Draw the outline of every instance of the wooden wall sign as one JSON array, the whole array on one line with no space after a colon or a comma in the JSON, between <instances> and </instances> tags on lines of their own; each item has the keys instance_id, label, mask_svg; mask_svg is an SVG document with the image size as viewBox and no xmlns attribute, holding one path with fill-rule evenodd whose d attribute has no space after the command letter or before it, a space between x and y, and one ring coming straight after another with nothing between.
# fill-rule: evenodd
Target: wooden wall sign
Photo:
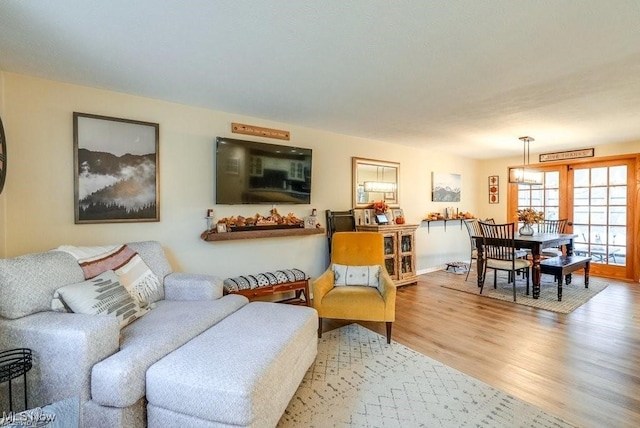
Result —
<instances>
[{"instance_id":1,"label":"wooden wall sign","mask_svg":"<svg viewBox=\"0 0 640 428\"><path fill-rule=\"evenodd\" d=\"M284 140L290 140L290 135L289 131L280 130L249 125L237 123L232 123L232 132L241 134L258 136L277 139Z\"/></svg>"},{"instance_id":2,"label":"wooden wall sign","mask_svg":"<svg viewBox=\"0 0 640 428\"><path fill-rule=\"evenodd\" d=\"M579 158L594 157L594 148L587 148L589 149L584 149L569 151L551 153L539 154L539 162L543 162L563 160L567 160Z\"/></svg>"}]
</instances>

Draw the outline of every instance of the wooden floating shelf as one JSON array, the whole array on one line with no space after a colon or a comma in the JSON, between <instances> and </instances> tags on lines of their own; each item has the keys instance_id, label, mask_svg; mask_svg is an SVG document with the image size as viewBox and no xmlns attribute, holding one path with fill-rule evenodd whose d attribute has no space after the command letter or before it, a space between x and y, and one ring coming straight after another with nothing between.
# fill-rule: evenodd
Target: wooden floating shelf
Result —
<instances>
[{"instance_id":1,"label":"wooden floating shelf","mask_svg":"<svg viewBox=\"0 0 640 428\"><path fill-rule=\"evenodd\" d=\"M430 230L430 223L434 222L442 222L444 225L444 231L446 231L446 226L447 222L453 222L451 221L460 222L461 229L462 227L462 222L466 220L474 220L472 219L454 219L448 218L450 219L437 219L433 220L423 219L422 222L427 224L428 233Z\"/></svg>"},{"instance_id":2,"label":"wooden floating shelf","mask_svg":"<svg viewBox=\"0 0 640 428\"><path fill-rule=\"evenodd\" d=\"M208 242L221 241L264 238L295 236L301 236L321 234L325 233L325 228L292 228L290 229L274 229L264 230L242 231L209 234L203 239Z\"/></svg>"}]
</instances>

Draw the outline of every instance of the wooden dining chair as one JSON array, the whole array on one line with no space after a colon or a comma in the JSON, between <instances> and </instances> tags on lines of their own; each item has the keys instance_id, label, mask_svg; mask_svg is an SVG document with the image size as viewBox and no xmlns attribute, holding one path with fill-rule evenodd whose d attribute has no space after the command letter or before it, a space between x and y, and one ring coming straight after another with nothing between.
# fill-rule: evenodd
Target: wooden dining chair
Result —
<instances>
[{"instance_id":1,"label":"wooden dining chair","mask_svg":"<svg viewBox=\"0 0 640 428\"><path fill-rule=\"evenodd\" d=\"M486 271L488 267L494 270L494 288L497 288L497 270L508 271L508 282L513 282L513 296L515 302L516 300L516 283L515 279L516 273L521 273L526 276L527 295L529 291L530 277L530 269L531 263L528 259L520 258L519 250L516 248L514 239L515 227L515 223L499 224L491 224L483 222L479 222L483 237L482 242L482 249L484 261L484 266L483 279L480 285L480 294L482 293L486 276Z\"/></svg>"},{"instance_id":2,"label":"wooden dining chair","mask_svg":"<svg viewBox=\"0 0 640 428\"><path fill-rule=\"evenodd\" d=\"M470 220L464 220L463 222L467 229L470 241L470 258L469 265L465 279L467 282L473 261L473 260L477 260L477 251L476 240L473 236L482 236L482 232L479 223L478 219L472 219ZM489 223L494 221L492 220L490 221L486 220Z\"/></svg>"},{"instance_id":3,"label":"wooden dining chair","mask_svg":"<svg viewBox=\"0 0 640 428\"><path fill-rule=\"evenodd\" d=\"M326 209L327 232L329 254L331 254L333 233L347 231L356 231L356 227L355 218L353 210L337 211L327 210Z\"/></svg>"},{"instance_id":4,"label":"wooden dining chair","mask_svg":"<svg viewBox=\"0 0 640 428\"><path fill-rule=\"evenodd\" d=\"M565 229L568 223L568 219L560 219L558 220L544 220L538 224L538 233L565 233ZM546 258L560 256L563 254L561 248L546 248L541 250L541 256L546 257Z\"/></svg>"}]
</instances>

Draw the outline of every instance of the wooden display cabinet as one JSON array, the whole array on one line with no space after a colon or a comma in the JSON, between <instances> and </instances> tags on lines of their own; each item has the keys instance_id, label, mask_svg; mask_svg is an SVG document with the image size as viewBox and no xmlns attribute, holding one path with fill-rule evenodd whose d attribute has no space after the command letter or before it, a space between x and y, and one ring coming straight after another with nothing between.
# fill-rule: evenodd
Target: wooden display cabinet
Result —
<instances>
[{"instance_id":1,"label":"wooden display cabinet","mask_svg":"<svg viewBox=\"0 0 640 428\"><path fill-rule=\"evenodd\" d=\"M417 283L415 245L415 231L419 225L404 224L400 225L357 225L357 231L369 231L381 233L384 237L385 266L389 274L397 286Z\"/></svg>"}]
</instances>

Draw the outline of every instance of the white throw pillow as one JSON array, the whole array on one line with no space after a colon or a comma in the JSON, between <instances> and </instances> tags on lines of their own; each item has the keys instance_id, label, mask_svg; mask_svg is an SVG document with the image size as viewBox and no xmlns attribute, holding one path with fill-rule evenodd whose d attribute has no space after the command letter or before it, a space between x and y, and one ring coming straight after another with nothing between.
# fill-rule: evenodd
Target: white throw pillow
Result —
<instances>
[{"instance_id":1,"label":"white throw pillow","mask_svg":"<svg viewBox=\"0 0 640 428\"><path fill-rule=\"evenodd\" d=\"M136 252L135 255L122 266L116 269L115 272L123 285L133 298L137 301L140 306L145 307L149 305L151 298L161 286L159 279Z\"/></svg>"},{"instance_id":2,"label":"white throw pillow","mask_svg":"<svg viewBox=\"0 0 640 428\"><path fill-rule=\"evenodd\" d=\"M334 286L345 286L356 285L363 286L378 287L380 282L381 265L361 266L352 266L336 264L333 264L334 280Z\"/></svg>"},{"instance_id":3,"label":"white throw pillow","mask_svg":"<svg viewBox=\"0 0 640 428\"><path fill-rule=\"evenodd\" d=\"M75 313L94 315L114 316L119 320L121 329L149 311L140 307L118 279L116 273L110 270L103 273L91 279L59 288L56 292L67 307Z\"/></svg>"}]
</instances>

